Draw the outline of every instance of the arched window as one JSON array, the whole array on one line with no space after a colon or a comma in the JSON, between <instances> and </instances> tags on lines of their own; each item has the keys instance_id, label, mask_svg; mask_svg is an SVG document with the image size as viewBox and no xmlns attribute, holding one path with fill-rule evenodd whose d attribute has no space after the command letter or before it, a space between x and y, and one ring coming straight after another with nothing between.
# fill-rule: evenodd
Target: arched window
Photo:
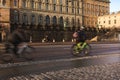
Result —
<instances>
[{"instance_id":1,"label":"arched window","mask_svg":"<svg viewBox=\"0 0 120 80\"><path fill-rule=\"evenodd\" d=\"M60 27L60 29L63 29L64 28L63 17L60 17L59 21Z\"/></svg>"},{"instance_id":2,"label":"arched window","mask_svg":"<svg viewBox=\"0 0 120 80\"><path fill-rule=\"evenodd\" d=\"M31 24L34 25L36 23L35 16L36 15L32 15L31 18Z\"/></svg>"},{"instance_id":3,"label":"arched window","mask_svg":"<svg viewBox=\"0 0 120 80\"><path fill-rule=\"evenodd\" d=\"M28 22L28 18L26 14L23 14L23 19L22 20L24 24L27 24Z\"/></svg>"},{"instance_id":4,"label":"arched window","mask_svg":"<svg viewBox=\"0 0 120 80\"><path fill-rule=\"evenodd\" d=\"M14 22L17 23L18 21L18 13L15 9L14 14Z\"/></svg>"},{"instance_id":5,"label":"arched window","mask_svg":"<svg viewBox=\"0 0 120 80\"><path fill-rule=\"evenodd\" d=\"M60 17L60 18L59 22L60 21L59 23L62 27L63 25L63 17Z\"/></svg>"},{"instance_id":6,"label":"arched window","mask_svg":"<svg viewBox=\"0 0 120 80\"><path fill-rule=\"evenodd\" d=\"M55 15L53 18L53 25L56 25L57 23L57 19Z\"/></svg>"},{"instance_id":7,"label":"arched window","mask_svg":"<svg viewBox=\"0 0 120 80\"><path fill-rule=\"evenodd\" d=\"M75 23L74 18L72 18L72 23L74 26Z\"/></svg>"},{"instance_id":8,"label":"arched window","mask_svg":"<svg viewBox=\"0 0 120 80\"><path fill-rule=\"evenodd\" d=\"M50 23L50 18L47 14L46 19L46 25L49 25Z\"/></svg>"},{"instance_id":9,"label":"arched window","mask_svg":"<svg viewBox=\"0 0 120 80\"><path fill-rule=\"evenodd\" d=\"M66 27L69 27L69 18L67 16L66 21Z\"/></svg>"},{"instance_id":10,"label":"arched window","mask_svg":"<svg viewBox=\"0 0 120 80\"><path fill-rule=\"evenodd\" d=\"M41 14L38 18L38 24L42 24L43 22L43 16Z\"/></svg>"}]
</instances>

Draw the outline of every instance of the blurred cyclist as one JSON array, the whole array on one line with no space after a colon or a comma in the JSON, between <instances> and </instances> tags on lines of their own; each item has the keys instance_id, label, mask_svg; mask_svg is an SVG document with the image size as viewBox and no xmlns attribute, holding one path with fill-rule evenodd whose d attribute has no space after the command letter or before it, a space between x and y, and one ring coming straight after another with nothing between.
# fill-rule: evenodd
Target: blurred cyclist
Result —
<instances>
[{"instance_id":1,"label":"blurred cyclist","mask_svg":"<svg viewBox=\"0 0 120 80\"><path fill-rule=\"evenodd\" d=\"M19 27L11 33L8 38L8 42L12 43L13 47L14 46L13 50L16 55L19 56L17 52L18 50L18 45L23 42L26 42L26 35L24 29L21 28L23 27ZM6 49L7 49L7 48L6 47Z\"/></svg>"},{"instance_id":2,"label":"blurred cyclist","mask_svg":"<svg viewBox=\"0 0 120 80\"><path fill-rule=\"evenodd\" d=\"M77 46L81 49L83 49L86 44L87 43L83 43L86 41L86 36L83 25L79 30L73 33L73 37L76 38L76 42Z\"/></svg>"}]
</instances>

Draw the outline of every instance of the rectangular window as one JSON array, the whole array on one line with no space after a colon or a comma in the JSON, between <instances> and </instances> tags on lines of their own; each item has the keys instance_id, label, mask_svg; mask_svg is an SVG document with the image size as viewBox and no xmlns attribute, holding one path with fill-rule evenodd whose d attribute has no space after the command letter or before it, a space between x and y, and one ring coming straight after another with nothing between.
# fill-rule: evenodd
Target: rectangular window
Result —
<instances>
[{"instance_id":1,"label":"rectangular window","mask_svg":"<svg viewBox=\"0 0 120 80\"><path fill-rule=\"evenodd\" d=\"M79 9L78 7L77 12L79 15Z\"/></svg>"},{"instance_id":2,"label":"rectangular window","mask_svg":"<svg viewBox=\"0 0 120 80\"><path fill-rule=\"evenodd\" d=\"M14 0L14 6L17 6L17 0Z\"/></svg>"},{"instance_id":3,"label":"rectangular window","mask_svg":"<svg viewBox=\"0 0 120 80\"><path fill-rule=\"evenodd\" d=\"M109 24L111 24L111 21L109 19Z\"/></svg>"},{"instance_id":4,"label":"rectangular window","mask_svg":"<svg viewBox=\"0 0 120 80\"><path fill-rule=\"evenodd\" d=\"M105 22L106 21L102 22L105 23Z\"/></svg>"},{"instance_id":5,"label":"rectangular window","mask_svg":"<svg viewBox=\"0 0 120 80\"><path fill-rule=\"evenodd\" d=\"M60 0L60 5L62 5L62 0Z\"/></svg>"},{"instance_id":6,"label":"rectangular window","mask_svg":"<svg viewBox=\"0 0 120 80\"><path fill-rule=\"evenodd\" d=\"M27 7L26 6L26 1L23 1L22 4L23 8Z\"/></svg>"},{"instance_id":7,"label":"rectangular window","mask_svg":"<svg viewBox=\"0 0 120 80\"><path fill-rule=\"evenodd\" d=\"M46 5L46 10L50 10L48 8L48 2Z\"/></svg>"},{"instance_id":8,"label":"rectangular window","mask_svg":"<svg viewBox=\"0 0 120 80\"><path fill-rule=\"evenodd\" d=\"M72 8L72 13L74 13L74 8Z\"/></svg>"},{"instance_id":9,"label":"rectangular window","mask_svg":"<svg viewBox=\"0 0 120 80\"><path fill-rule=\"evenodd\" d=\"M45 4L46 6L46 11L49 10L49 2L50 1L46 0Z\"/></svg>"},{"instance_id":10,"label":"rectangular window","mask_svg":"<svg viewBox=\"0 0 120 80\"><path fill-rule=\"evenodd\" d=\"M99 25L101 23L99 20Z\"/></svg>"},{"instance_id":11,"label":"rectangular window","mask_svg":"<svg viewBox=\"0 0 120 80\"><path fill-rule=\"evenodd\" d=\"M66 8L66 13L68 13L68 5Z\"/></svg>"},{"instance_id":12,"label":"rectangular window","mask_svg":"<svg viewBox=\"0 0 120 80\"><path fill-rule=\"evenodd\" d=\"M60 13L62 13L62 5L60 5Z\"/></svg>"},{"instance_id":13,"label":"rectangular window","mask_svg":"<svg viewBox=\"0 0 120 80\"><path fill-rule=\"evenodd\" d=\"M116 24L116 20L114 20L114 24Z\"/></svg>"},{"instance_id":14,"label":"rectangular window","mask_svg":"<svg viewBox=\"0 0 120 80\"><path fill-rule=\"evenodd\" d=\"M56 4L54 4L53 7L53 11L56 11Z\"/></svg>"},{"instance_id":15,"label":"rectangular window","mask_svg":"<svg viewBox=\"0 0 120 80\"><path fill-rule=\"evenodd\" d=\"M41 10L41 1L38 5L38 9Z\"/></svg>"},{"instance_id":16,"label":"rectangular window","mask_svg":"<svg viewBox=\"0 0 120 80\"><path fill-rule=\"evenodd\" d=\"M34 7L34 1L32 1L31 6L33 10Z\"/></svg>"},{"instance_id":17,"label":"rectangular window","mask_svg":"<svg viewBox=\"0 0 120 80\"><path fill-rule=\"evenodd\" d=\"M56 0L53 0L53 4L56 4Z\"/></svg>"}]
</instances>

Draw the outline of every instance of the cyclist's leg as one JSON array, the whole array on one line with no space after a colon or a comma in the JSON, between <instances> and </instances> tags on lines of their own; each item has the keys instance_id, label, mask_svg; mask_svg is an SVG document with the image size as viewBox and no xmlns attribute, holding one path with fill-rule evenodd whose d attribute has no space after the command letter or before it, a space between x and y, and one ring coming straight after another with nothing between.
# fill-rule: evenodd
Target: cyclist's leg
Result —
<instances>
[{"instance_id":1,"label":"cyclist's leg","mask_svg":"<svg viewBox=\"0 0 120 80\"><path fill-rule=\"evenodd\" d=\"M79 42L78 44L77 42L77 47L80 48L81 48L81 42Z\"/></svg>"},{"instance_id":2,"label":"cyclist's leg","mask_svg":"<svg viewBox=\"0 0 120 80\"><path fill-rule=\"evenodd\" d=\"M5 44L5 52L8 53L9 51L10 45L7 41Z\"/></svg>"},{"instance_id":3,"label":"cyclist's leg","mask_svg":"<svg viewBox=\"0 0 120 80\"><path fill-rule=\"evenodd\" d=\"M85 41L83 41L81 47L81 49L84 49L87 44Z\"/></svg>"},{"instance_id":4,"label":"cyclist's leg","mask_svg":"<svg viewBox=\"0 0 120 80\"><path fill-rule=\"evenodd\" d=\"M19 54L17 53L18 49L18 44L13 44L14 48L13 46L13 51L16 56L19 57Z\"/></svg>"}]
</instances>

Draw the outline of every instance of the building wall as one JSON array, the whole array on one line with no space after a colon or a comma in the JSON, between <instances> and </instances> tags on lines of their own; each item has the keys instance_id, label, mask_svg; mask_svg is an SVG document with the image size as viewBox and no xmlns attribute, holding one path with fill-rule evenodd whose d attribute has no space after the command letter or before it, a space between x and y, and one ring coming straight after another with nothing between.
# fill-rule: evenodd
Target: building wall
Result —
<instances>
[{"instance_id":1,"label":"building wall","mask_svg":"<svg viewBox=\"0 0 120 80\"><path fill-rule=\"evenodd\" d=\"M99 16L98 19L98 25L101 29L101 27L106 28L120 28L120 12L116 13L110 14L109 15Z\"/></svg>"},{"instance_id":2,"label":"building wall","mask_svg":"<svg viewBox=\"0 0 120 80\"><path fill-rule=\"evenodd\" d=\"M83 16L84 21L83 19L83 25L91 27L96 27L97 23L97 17L103 15L109 14L109 10L110 12L109 7L109 2L110 4L109 0L83 0L83 14L84 18Z\"/></svg>"},{"instance_id":3,"label":"building wall","mask_svg":"<svg viewBox=\"0 0 120 80\"><path fill-rule=\"evenodd\" d=\"M19 0L18 6L16 7L12 6L14 5L11 5L12 9L13 9L12 13L14 14L13 12L17 12L18 11L19 16L19 20L20 22L18 23L22 24L23 22L22 18L25 13L28 18L28 23L26 24L31 24L31 16L34 15L35 17L35 25L36 25L40 24L38 23L38 19L40 14L43 18L43 24L41 25L45 25L45 20L46 16L49 16L50 18L50 24L53 24L52 20L54 16L57 18L57 24L61 24L59 22L59 18L62 17L63 17L63 22L66 22L67 17L69 21L69 22L67 26L70 27L74 26L73 25L75 26L75 17L76 19L76 26L78 26L77 22L79 18L79 23L82 24L82 7L81 3L82 4L81 0L77 0L80 2L79 3L80 6L78 7L73 7L74 13L72 11L71 3L73 2L68 2L68 13L66 10L66 6L67 8L66 1L68 0L62 0L63 1L61 5L62 5L62 12L60 12L60 2L59 2L60 0L56 0L56 4L52 3L54 2L51 2L55 0L50 0L48 1L50 2L46 3L45 0L43 0L43 2L38 1L40 0L34 0L34 5L33 9L30 5L32 2L30 0L26 0L26 5L24 8L23 4L24 6L23 1L25 1L25 0L21 1L23 0ZM79 14L75 13L75 9L77 13L77 8L79 9ZM53 5L55 5L56 10L54 11ZM38 7L40 3L41 5L41 9L39 8ZM46 5L47 3L48 5L48 10L45 9L47 8ZM72 19L74 19L74 24L72 24ZM77 2L75 3L74 1L74 5L78 2ZM14 4L12 2L11 2L11 4ZM14 11L15 10L17 11Z\"/></svg>"},{"instance_id":4,"label":"building wall","mask_svg":"<svg viewBox=\"0 0 120 80\"><path fill-rule=\"evenodd\" d=\"M45 25L45 19L47 15L50 17L50 24L52 24L52 20L53 16L56 16L57 18L57 24L59 24L59 22L58 22L60 17L62 16L65 24L67 17L69 21L70 22L66 25L69 27L76 26L76 27L84 25L82 26L85 26L96 27L97 23L97 16L106 15L104 14L109 14L109 2L110 4L109 0L83 0L83 1L81 0L74 0L73 5L72 2L73 0L70 3L70 0L62 0L63 1L60 5L60 0L56 0L56 3L54 4L54 0L48 0L48 3L43 0L33 0L33 7L34 5L33 9L31 6L32 0L5 0L6 1L6 5L4 5L4 7L8 8L8 10L12 9L17 11L12 11L12 12L9 16L8 14L8 17L11 18L14 16L10 17L9 17L10 15L14 15L14 13L13 12L17 12L18 11L19 22L17 23L21 24L23 23L22 20L23 22L22 18L23 14L26 14L28 17L28 23L25 24L31 24L31 20L30 18L33 13L35 16L35 20L36 20L35 24L38 25L38 16L40 15L44 16L43 17L44 24L41 25ZM1 0L0 1L0 6L2 6L1 8L3 8L3 5L4 4L2 4L4 0ZM46 10L46 4L48 4L48 10ZM62 12L60 12L60 6L62 6ZM57 11L52 10L54 9L54 6L55 4L56 10ZM41 8L40 10L39 4L41 4ZM68 13L66 8L66 7L68 7ZM74 19L74 23L73 24L72 19ZM73 13L72 11L72 7L74 11ZM15 6L15 1L16 1L16 5ZM68 1L68 5L67 6L67 1ZM79 7L77 6L78 4L79 3ZM77 13L78 11L79 9L79 13ZM78 23L79 20L79 25ZM76 1L80 1L78 2ZM76 24L75 22L76 20Z\"/></svg>"},{"instance_id":5,"label":"building wall","mask_svg":"<svg viewBox=\"0 0 120 80\"><path fill-rule=\"evenodd\" d=\"M42 28L46 29L46 27L53 28L55 28L59 26L60 29L62 27L65 31L67 27L68 28L70 28L66 31L70 32L71 30L71 35L73 30L74 31L78 29L82 26L91 27L96 27L97 23L97 17L100 15L108 14L109 12L109 0L0 0L0 13L1 17L0 16L0 21L2 25L5 24L4 27L6 27L11 31L15 30L19 25L21 25L25 27L23 28L31 29L34 33L35 36L38 35L37 40L42 34L42 29L40 32L38 28ZM72 30L71 29L75 28L76 29ZM62 3L59 2L63 1L62 2ZM5 12L7 11L8 13ZM4 16L4 19L1 18L3 18ZM62 8L62 12L61 10ZM49 2L46 2L47 1Z\"/></svg>"}]
</instances>

